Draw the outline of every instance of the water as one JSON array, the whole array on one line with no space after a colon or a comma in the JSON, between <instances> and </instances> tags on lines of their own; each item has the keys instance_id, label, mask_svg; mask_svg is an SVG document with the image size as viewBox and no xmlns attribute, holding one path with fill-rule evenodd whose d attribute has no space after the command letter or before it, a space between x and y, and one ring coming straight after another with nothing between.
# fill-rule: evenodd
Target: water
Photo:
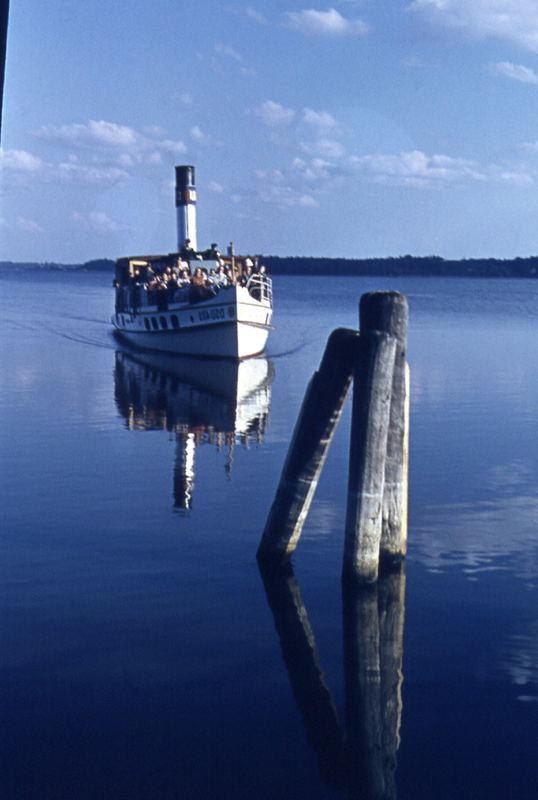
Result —
<instances>
[{"instance_id":1,"label":"water","mask_svg":"<svg viewBox=\"0 0 538 800\"><path fill-rule=\"evenodd\" d=\"M190 365L173 375L161 364L120 353L107 325L112 303L109 275L2 275L0 336L1 526L0 787L7 800L222 798L362 798L439 799L534 798L537 781L538 685L538 458L537 283L524 281L325 279L275 279L275 325L267 356L244 375L211 375ZM409 353L412 385L409 553L404 573L365 598L346 598L343 617L340 581L348 454L349 408L340 422L294 562L294 573L279 586L264 585L254 558L307 381L318 364L328 334L335 326L356 326L358 295L374 288L398 288L408 295L411 312ZM365 688L364 658L379 657L383 679L380 703Z\"/></svg>"}]
</instances>

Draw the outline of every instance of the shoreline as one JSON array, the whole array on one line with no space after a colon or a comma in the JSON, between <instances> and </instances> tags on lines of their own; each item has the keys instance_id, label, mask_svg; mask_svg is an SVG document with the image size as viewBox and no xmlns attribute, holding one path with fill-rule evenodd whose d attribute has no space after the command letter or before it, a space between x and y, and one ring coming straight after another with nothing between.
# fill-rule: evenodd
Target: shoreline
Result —
<instances>
[{"instance_id":1,"label":"shoreline","mask_svg":"<svg viewBox=\"0 0 538 800\"><path fill-rule=\"evenodd\" d=\"M419 257L407 256L358 259L309 257L300 257L266 256L261 259L272 275L373 277L508 278L538 278L538 256L520 257L512 259L478 258L455 260L438 257ZM0 273L29 271L47 272L82 273L96 272L113 273L115 262L110 259L97 259L78 264L65 264L54 262L0 262Z\"/></svg>"}]
</instances>

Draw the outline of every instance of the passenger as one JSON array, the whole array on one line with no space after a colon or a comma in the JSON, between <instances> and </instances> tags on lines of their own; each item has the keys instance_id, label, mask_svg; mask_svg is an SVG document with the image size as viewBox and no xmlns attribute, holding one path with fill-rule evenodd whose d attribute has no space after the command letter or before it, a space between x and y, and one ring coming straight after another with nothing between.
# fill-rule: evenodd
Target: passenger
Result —
<instances>
[{"instance_id":1,"label":"passenger","mask_svg":"<svg viewBox=\"0 0 538 800\"><path fill-rule=\"evenodd\" d=\"M214 278L214 282L220 289L228 285L229 285L228 279L222 266L220 264L215 270Z\"/></svg>"},{"instance_id":2,"label":"passenger","mask_svg":"<svg viewBox=\"0 0 538 800\"><path fill-rule=\"evenodd\" d=\"M197 302L209 296L210 292L206 275L201 267L197 267L190 281L190 285L189 298L190 302Z\"/></svg>"},{"instance_id":3,"label":"passenger","mask_svg":"<svg viewBox=\"0 0 538 800\"><path fill-rule=\"evenodd\" d=\"M240 279L240 285L244 287L248 285L250 279L253 274L253 266L251 261L250 264L244 269Z\"/></svg>"},{"instance_id":4,"label":"passenger","mask_svg":"<svg viewBox=\"0 0 538 800\"><path fill-rule=\"evenodd\" d=\"M168 278L166 286L167 288L167 295L169 303L174 302L176 294L176 292L179 287L177 280L174 274L171 272Z\"/></svg>"},{"instance_id":5,"label":"passenger","mask_svg":"<svg viewBox=\"0 0 538 800\"><path fill-rule=\"evenodd\" d=\"M266 267L263 265L258 265L257 271L253 274L260 276L262 280L260 281L251 282L251 284L249 288L249 292L254 299L261 300L264 295L265 291L265 284L263 283L263 276L265 276L266 272Z\"/></svg>"},{"instance_id":6,"label":"passenger","mask_svg":"<svg viewBox=\"0 0 538 800\"><path fill-rule=\"evenodd\" d=\"M166 283L162 280L158 285L156 293L156 303L158 310L166 311L168 307L168 300Z\"/></svg>"},{"instance_id":7,"label":"passenger","mask_svg":"<svg viewBox=\"0 0 538 800\"><path fill-rule=\"evenodd\" d=\"M191 239L187 238L180 252L181 258L187 261L189 261L194 258L196 254L194 250L191 245Z\"/></svg>"}]
</instances>

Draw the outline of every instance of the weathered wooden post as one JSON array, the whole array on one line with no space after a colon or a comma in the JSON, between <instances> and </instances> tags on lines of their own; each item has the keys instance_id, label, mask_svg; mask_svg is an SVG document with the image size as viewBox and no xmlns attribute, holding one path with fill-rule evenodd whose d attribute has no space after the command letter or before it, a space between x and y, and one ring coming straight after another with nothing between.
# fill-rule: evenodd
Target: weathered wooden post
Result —
<instances>
[{"instance_id":1,"label":"weathered wooden post","mask_svg":"<svg viewBox=\"0 0 538 800\"><path fill-rule=\"evenodd\" d=\"M381 536L386 454L390 417L392 388L396 347L396 339L382 333L372 331L360 334L360 348L355 366L351 434L349 473L343 572L345 577L354 577L367 581L375 581L378 575Z\"/></svg>"},{"instance_id":2,"label":"weathered wooden post","mask_svg":"<svg viewBox=\"0 0 538 800\"><path fill-rule=\"evenodd\" d=\"M318 371L314 375L307 389L277 490L266 524L258 551L259 561L284 561L294 551L303 527L352 377L354 382L347 511L343 574L369 582L377 579L380 559L396 561L405 556L407 536L407 477L409 398L409 378L406 356L408 309L406 298L398 292L377 292L363 295L360 304L360 332L337 328L330 336Z\"/></svg>"},{"instance_id":3,"label":"weathered wooden post","mask_svg":"<svg viewBox=\"0 0 538 800\"><path fill-rule=\"evenodd\" d=\"M294 551L302 530L336 426L339 420L350 383L359 340L359 332L346 329L336 329L330 336L319 369L313 376L307 389L295 428L274 501L270 510L257 555L259 560L283 560Z\"/></svg>"},{"instance_id":4,"label":"weathered wooden post","mask_svg":"<svg viewBox=\"0 0 538 800\"><path fill-rule=\"evenodd\" d=\"M396 348L391 396L390 419L386 453L380 554L382 558L397 560L405 556L407 547L407 494L409 407L409 368L406 362L408 315L408 304L405 296L397 292L374 292L363 295L360 300L359 313L361 334L371 331L380 331L396 339Z\"/></svg>"}]
</instances>

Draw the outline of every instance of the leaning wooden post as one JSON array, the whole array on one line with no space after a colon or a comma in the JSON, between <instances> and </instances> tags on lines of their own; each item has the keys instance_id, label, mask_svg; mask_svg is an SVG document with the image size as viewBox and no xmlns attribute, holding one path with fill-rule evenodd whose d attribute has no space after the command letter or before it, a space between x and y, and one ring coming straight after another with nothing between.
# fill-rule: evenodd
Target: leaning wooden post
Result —
<instances>
[{"instance_id":1,"label":"leaning wooden post","mask_svg":"<svg viewBox=\"0 0 538 800\"><path fill-rule=\"evenodd\" d=\"M360 345L354 373L354 383L346 524L343 573L345 577L353 577L368 581L375 581L378 575L381 535L386 452L389 426L396 343L395 339L382 333L370 332L360 334Z\"/></svg>"},{"instance_id":2,"label":"leaning wooden post","mask_svg":"<svg viewBox=\"0 0 538 800\"><path fill-rule=\"evenodd\" d=\"M405 296L397 292L372 292L362 296L360 302L360 332L380 331L396 339L396 350L392 386L390 417L385 464L385 475L383 501L383 518L380 551L381 557L390 560L399 560L405 556L407 547L407 473L408 451L409 395L409 370L406 360L408 317L408 304Z\"/></svg>"},{"instance_id":3,"label":"leaning wooden post","mask_svg":"<svg viewBox=\"0 0 538 800\"><path fill-rule=\"evenodd\" d=\"M330 336L318 371L314 374L306 391L274 501L270 510L257 555L260 560L285 560L295 549L303 527L335 429L339 420L351 380L359 336L358 331L337 328Z\"/></svg>"}]
</instances>

